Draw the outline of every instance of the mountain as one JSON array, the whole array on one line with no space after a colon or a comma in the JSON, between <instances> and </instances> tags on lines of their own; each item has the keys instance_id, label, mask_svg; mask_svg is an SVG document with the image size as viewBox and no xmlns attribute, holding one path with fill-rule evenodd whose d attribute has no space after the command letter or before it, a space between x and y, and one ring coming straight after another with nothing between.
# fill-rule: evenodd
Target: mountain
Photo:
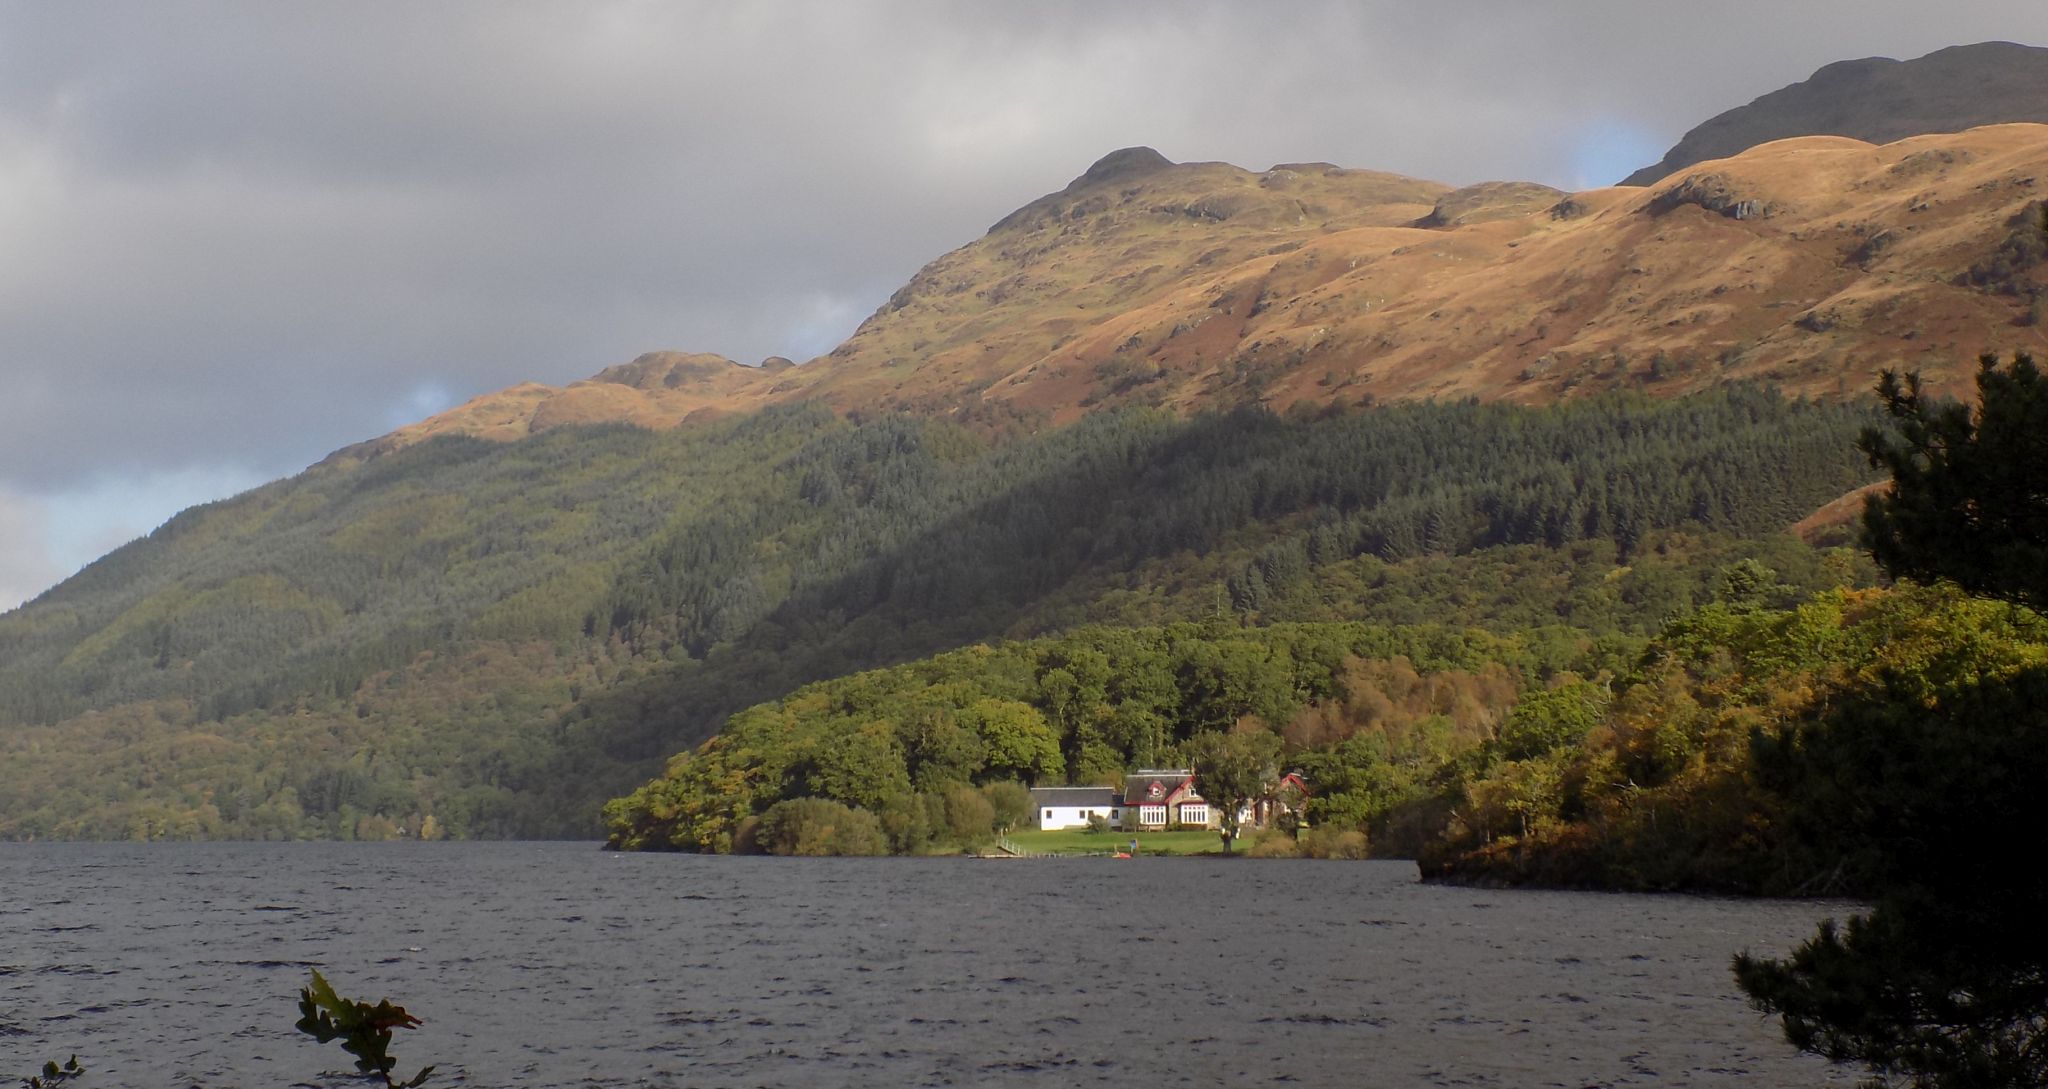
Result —
<instances>
[{"instance_id":1,"label":"mountain","mask_svg":"<svg viewBox=\"0 0 2048 1089\"><path fill-rule=\"evenodd\" d=\"M1273 409L1458 397L1545 404L1604 390L1644 387L1668 396L1742 380L1827 398L1861 398L1883 368L1919 369L1936 391L1966 393L1980 351L2043 347L2037 219L2048 177L2048 126L2016 123L1874 145L1836 136L1777 141L1652 186L1567 194L1528 183L1488 182L1463 188L1320 164L1288 164L1257 173L1218 163L1173 164L1146 148L1111 153L1066 187L1008 215L978 239L929 263L833 352L800 366L745 367L716 356L655 353L561 389L526 383L340 453L358 457L447 433L511 439L570 422L614 421L661 427L797 402L822 402L841 412L910 411L962 420L1068 423L1102 407L1142 404L1184 413L1257 404Z\"/></svg>"},{"instance_id":2,"label":"mountain","mask_svg":"<svg viewBox=\"0 0 2048 1089\"><path fill-rule=\"evenodd\" d=\"M2041 343L2039 327L2014 334L2015 320L2030 320L2034 273L2000 257L2008 246L2030 247L2048 161L2048 127L2018 124L1876 146L1834 137L1777 142L1651 188L1556 194L1498 184L1438 193L1431 209L1401 223L1303 219L1266 230L1161 211L1143 185L1069 191L928 267L832 355L800 370L791 388L836 403L938 411L998 408L1064 422L1105 404L1156 404L1181 412L1255 402L1272 407L1463 397L1545 404L1599 390L1645 386L1670 394L1745 379L1821 396L1860 397L1883 367L1913 367L1965 389L1977 350ZM1180 263L1126 241L1141 228L1198 257ZM1025 284L1027 299L958 284ZM1417 204L1378 208L1383 219L1422 211ZM1100 226L1082 210L1109 201ZM1153 282L1141 275L1162 266L1175 274Z\"/></svg>"},{"instance_id":3,"label":"mountain","mask_svg":"<svg viewBox=\"0 0 2048 1089\"><path fill-rule=\"evenodd\" d=\"M1783 531L1872 476L1851 440L1871 420L1862 396L1878 366L1913 366L1952 389L1979 349L2038 346L2046 126L2014 124L1876 146L1834 137L1777 142L1653 187L1565 194L1520 182L1462 188L1312 163L1254 172L1127 148L926 267L835 351L803 365L657 352L562 388L526 383L340 452L295 477L190 510L0 620L0 838L592 835L599 807L741 713L815 682L989 641L1105 625L1229 625L1358 620L1426 626L1425 642L1461 641L1468 626L1511 637L1522 684L1583 663L1621 661L1670 614L1714 598L1731 582L1793 595L1861 578L1852 556L1816 552Z\"/></svg>"},{"instance_id":4,"label":"mountain","mask_svg":"<svg viewBox=\"0 0 2048 1089\"><path fill-rule=\"evenodd\" d=\"M1174 164L1149 148L1129 148L1106 155L1065 188L1005 216L984 238L929 263L835 352L804 366L744 367L718 356L652 353L561 389L530 383L486 395L422 423L338 452L341 458L363 457L450 432L493 438L519 437L570 421L615 420L658 427L781 403L821 399L841 410L910 407L975 411L982 385L1041 360L1052 346L1129 309L1146 305L1184 285L1342 229L1409 224L1428 215L1449 187L1379 172L1341 169L1327 164L1291 164L1256 173L1221 163Z\"/></svg>"},{"instance_id":5,"label":"mountain","mask_svg":"<svg viewBox=\"0 0 2048 1089\"><path fill-rule=\"evenodd\" d=\"M1549 408L1438 402L1283 418L1257 410L1183 417L1144 407L1100 411L1066 427L992 434L930 417L885 413L858 424L816 406L786 406L663 432L616 424L559 426L515 443L446 434L366 460L339 461L182 515L0 620L0 838L577 836L595 834L599 804L642 781L739 712L807 684L985 641L1098 624L1375 620L1437 626L1425 639L1458 642L1465 624L1516 632L1517 660L1556 665L1597 646L1614 655L1668 613L1708 599L1728 563L1761 559L1789 585L1820 586L1837 577L1819 554L1778 531L1870 475L1851 442L1867 413L1735 387L1673 400L1613 394Z\"/></svg>"},{"instance_id":6,"label":"mountain","mask_svg":"<svg viewBox=\"0 0 2048 1089\"><path fill-rule=\"evenodd\" d=\"M2048 49L2005 42L1989 42L1943 49L1910 61L1873 57L1828 64L1808 78L1716 116L1689 131L1658 163L1635 171L1621 185L1646 186L1701 162L1731 157L1757 145L1793 137L1833 135L1882 144L1921 134L1958 132L1979 126L2016 122L2048 122Z\"/></svg>"}]
</instances>

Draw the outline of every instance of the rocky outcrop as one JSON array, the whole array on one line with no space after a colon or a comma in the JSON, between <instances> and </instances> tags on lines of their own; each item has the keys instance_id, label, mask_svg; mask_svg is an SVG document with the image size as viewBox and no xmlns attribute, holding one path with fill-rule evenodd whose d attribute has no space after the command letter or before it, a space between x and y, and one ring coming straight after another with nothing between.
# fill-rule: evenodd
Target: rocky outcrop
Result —
<instances>
[{"instance_id":1,"label":"rocky outcrop","mask_svg":"<svg viewBox=\"0 0 2048 1089\"><path fill-rule=\"evenodd\" d=\"M723 356L705 353L649 352L628 363L607 368L585 381L625 386L641 390L674 389L685 385L714 381L728 374L740 364Z\"/></svg>"},{"instance_id":2,"label":"rocky outcrop","mask_svg":"<svg viewBox=\"0 0 2048 1089\"><path fill-rule=\"evenodd\" d=\"M1041 224L1047 219L1071 215L1078 198L1090 191L1138 179L1178 165L1152 148L1140 146L1120 149L1103 156L1061 190L1025 205L996 223L990 230L991 234L1014 229L1028 229ZM1108 206L1105 200L1098 205L1097 211Z\"/></svg>"},{"instance_id":3,"label":"rocky outcrop","mask_svg":"<svg viewBox=\"0 0 2048 1089\"><path fill-rule=\"evenodd\" d=\"M1416 226L1428 229L1440 229L1496 220L1520 218L1557 206L1567 196L1563 191L1536 183L1495 181L1480 183L1453 191L1438 199L1430 214L1417 221Z\"/></svg>"},{"instance_id":4,"label":"rocky outcrop","mask_svg":"<svg viewBox=\"0 0 2048 1089\"><path fill-rule=\"evenodd\" d=\"M1992 253L1966 270L1959 282L1982 290L2004 295L2029 297L2040 294L2043 288L2032 271L2048 260L2048 204L2034 200L2007 220L2008 233Z\"/></svg>"},{"instance_id":5,"label":"rocky outcrop","mask_svg":"<svg viewBox=\"0 0 2048 1089\"><path fill-rule=\"evenodd\" d=\"M1769 200L1745 193L1727 175L1716 173L1689 175L1679 183L1655 195L1644 208L1651 216L1662 216L1679 207L1692 205L1731 219L1740 220L1764 218L1776 209Z\"/></svg>"},{"instance_id":6,"label":"rocky outcrop","mask_svg":"<svg viewBox=\"0 0 2048 1089\"><path fill-rule=\"evenodd\" d=\"M1110 152L1099 159L1070 185L1070 189L1116 181L1149 173L1175 165L1172 161L1154 149L1143 146L1135 146Z\"/></svg>"}]
</instances>

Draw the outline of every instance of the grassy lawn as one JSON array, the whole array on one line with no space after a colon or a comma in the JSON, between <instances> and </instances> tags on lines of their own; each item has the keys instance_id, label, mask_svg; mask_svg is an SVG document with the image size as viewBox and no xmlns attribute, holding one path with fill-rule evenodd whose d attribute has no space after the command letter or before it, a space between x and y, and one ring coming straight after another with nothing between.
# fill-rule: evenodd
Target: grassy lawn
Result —
<instances>
[{"instance_id":1,"label":"grassy lawn","mask_svg":"<svg viewBox=\"0 0 2048 1089\"><path fill-rule=\"evenodd\" d=\"M1014 832L1007 838L1023 851L1074 855L1105 854L1125 850L1133 838L1137 839L1141 855L1157 853L1184 855L1221 852L1220 838L1216 832L1203 830L1141 833L1119 832L1091 833L1083 829L1042 831L1032 830Z\"/></svg>"}]
</instances>

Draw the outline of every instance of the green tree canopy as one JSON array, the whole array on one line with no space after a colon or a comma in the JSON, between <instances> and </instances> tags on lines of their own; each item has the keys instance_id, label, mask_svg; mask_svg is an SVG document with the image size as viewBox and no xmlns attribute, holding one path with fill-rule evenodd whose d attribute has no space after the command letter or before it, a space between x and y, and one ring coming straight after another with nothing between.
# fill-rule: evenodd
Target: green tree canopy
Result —
<instances>
[{"instance_id":1,"label":"green tree canopy","mask_svg":"<svg viewBox=\"0 0 2048 1089\"><path fill-rule=\"evenodd\" d=\"M976 701L966 712L986 746L988 774L998 777L1055 783L1064 776L1065 768L1058 733L1036 707L1020 701L987 698Z\"/></svg>"},{"instance_id":2,"label":"green tree canopy","mask_svg":"<svg viewBox=\"0 0 2048 1089\"><path fill-rule=\"evenodd\" d=\"M802 856L874 856L888 853L888 845L878 818L872 813L823 798L796 798L777 803L763 814L755 843L770 854Z\"/></svg>"},{"instance_id":3,"label":"green tree canopy","mask_svg":"<svg viewBox=\"0 0 2048 1089\"><path fill-rule=\"evenodd\" d=\"M1245 730L1225 734L1213 733L1200 735L1190 743L1198 793L1216 810L1224 849L1229 854L1241 831L1240 813L1249 802L1264 795L1276 778L1280 739L1265 730Z\"/></svg>"},{"instance_id":4,"label":"green tree canopy","mask_svg":"<svg viewBox=\"0 0 2048 1089\"><path fill-rule=\"evenodd\" d=\"M1523 760L1545 755L1575 745L1598 725L1609 701L1607 691L1600 686L1575 678L1553 688L1525 694L1502 726L1498 739L1501 755L1510 760Z\"/></svg>"},{"instance_id":5,"label":"green tree canopy","mask_svg":"<svg viewBox=\"0 0 2048 1089\"><path fill-rule=\"evenodd\" d=\"M986 784L981 788L983 796L990 804L995 828L1000 832L1007 833L1025 825L1031 819L1036 806L1028 788L1013 781L997 781Z\"/></svg>"}]
</instances>

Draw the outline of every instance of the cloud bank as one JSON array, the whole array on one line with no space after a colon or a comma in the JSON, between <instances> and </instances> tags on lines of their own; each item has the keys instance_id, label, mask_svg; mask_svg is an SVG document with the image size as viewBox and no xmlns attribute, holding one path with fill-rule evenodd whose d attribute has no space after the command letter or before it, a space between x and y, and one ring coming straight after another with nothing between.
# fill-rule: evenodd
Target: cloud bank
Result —
<instances>
[{"instance_id":1,"label":"cloud bank","mask_svg":"<svg viewBox=\"0 0 2048 1089\"><path fill-rule=\"evenodd\" d=\"M295 470L333 449L478 393L528 379L561 383L654 348L807 358L829 348L921 265L1120 146L1146 143L1179 160L1328 161L1460 182L1519 177L1571 188L1609 182L1657 156L1689 126L1847 56L1900 56L1992 37L2048 43L2048 9L2035 0L1928 7L1889 1L1668 5L1087 3L966 4L352 3L0 4L0 531L0 608L92 558L78 550L145 531L197 495L150 480L211 480L226 489Z\"/></svg>"}]
</instances>

